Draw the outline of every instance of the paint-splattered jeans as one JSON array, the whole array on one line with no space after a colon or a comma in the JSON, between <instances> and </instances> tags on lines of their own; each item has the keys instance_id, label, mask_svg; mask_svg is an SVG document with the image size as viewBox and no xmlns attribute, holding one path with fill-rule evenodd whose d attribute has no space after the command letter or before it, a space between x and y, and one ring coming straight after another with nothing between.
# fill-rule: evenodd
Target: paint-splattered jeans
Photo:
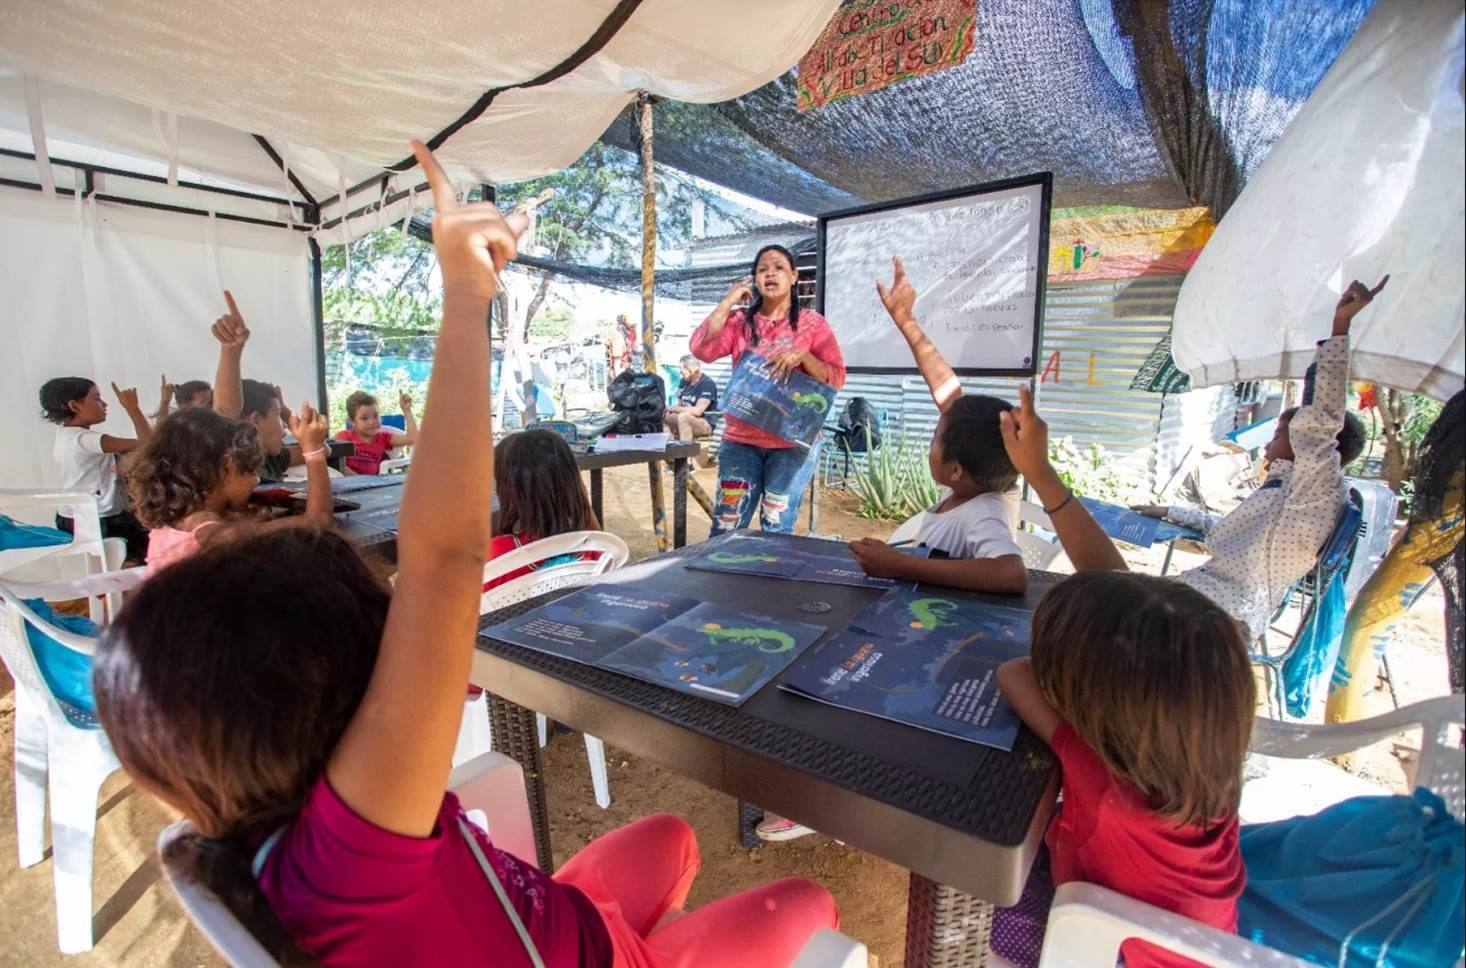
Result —
<instances>
[{"instance_id":1,"label":"paint-splattered jeans","mask_svg":"<svg viewBox=\"0 0 1466 968\"><path fill-rule=\"evenodd\" d=\"M798 448L768 449L725 441L718 451L719 479L710 537L749 526L761 506L760 522L763 532L791 534L807 488L818 464L819 444L806 453Z\"/></svg>"}]
</instances>

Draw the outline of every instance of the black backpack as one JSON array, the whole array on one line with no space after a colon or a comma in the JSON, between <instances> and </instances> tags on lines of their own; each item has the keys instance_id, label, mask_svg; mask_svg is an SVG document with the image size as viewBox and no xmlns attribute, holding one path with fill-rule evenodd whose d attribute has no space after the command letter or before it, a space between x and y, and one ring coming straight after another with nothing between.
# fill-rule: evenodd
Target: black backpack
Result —
<instances>
[{"instance_id":1,"label":"black backpack","mask_svg":"<svg viewBox=\"0 0 1466 968\"><path fill-rule=\"evenodd\" d=\"M622 414L621 420L607 431L608 433L627 434L655 433L664 431L665 398L665 385L661 376L652 373L638 372L628 368L614 378L608 386L608 400L612 409Z\"/></svg>"},{"instance_id":2,"label":"black backpack","mask_svg":"<svg viewBox=\"0 0 1466 968\"><path fill-rule=\"evenodd\" d=\"M853 397L847 403L837 420L838 428L834 433L836 444L843 452L862 453L880 446L881 438L878 414L865 397Z\"/></svg>"}]
</instances>

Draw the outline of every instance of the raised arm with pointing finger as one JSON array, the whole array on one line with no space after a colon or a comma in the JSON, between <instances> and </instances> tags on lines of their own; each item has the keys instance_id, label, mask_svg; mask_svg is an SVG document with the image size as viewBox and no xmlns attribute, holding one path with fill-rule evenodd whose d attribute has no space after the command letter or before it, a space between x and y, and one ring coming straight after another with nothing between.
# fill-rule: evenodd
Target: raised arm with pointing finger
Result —
<instances>
[{"instance_id":1,"label":"raised arm with pointing finger","mask_svg":"<svg viewBox=\"0 0 1466 968\"><path fill-rule=\"evenodd\" d=\"M960 382L952 369L920 326L914 314L914 305L917 295L906 276L901 259L897 256L893 259L894 279L889 289L878 280L875 284L880 298L888 313L907 342L920 372L927 384L939 411L943 411L963 393Z\"/></svg>"},{"instance_id":2,"label":"raised arm with pointing finger","mask_svg":"<svg viewBox=\"0 0 1466 968\"><path fill-rule=\"evenodd\" d=\"M227 289L223 293L229 312L217 318L212 327L213 337L221 344L213 391L213 406L216 412L228 417L237 419L242 415L243 397L241 366L242 354L250 336L249 331L231 293Z\"/></svg>"},{"instance_id":3,"label":"raised arm with pointing finger","mask_svg":"<svg viewBox=\"0 0 1466 968\"><path fill-rule=\"evenodd\" d=\"M327 776L335 792L365 820L392 832L421 837L431 834L443 800L458 730L477 626L485 551L489 544L493 462L487 317L501 269L516 256L516 243L528 220L523 214L505 219L491 202L459 206L450 181L427 148L415 141L412 148L430 183L436 211L431 233L443 277L444 307L429 395L399 513L398 574L380 648L366 694L327 764Z\"/></svg>"}]
</instances>

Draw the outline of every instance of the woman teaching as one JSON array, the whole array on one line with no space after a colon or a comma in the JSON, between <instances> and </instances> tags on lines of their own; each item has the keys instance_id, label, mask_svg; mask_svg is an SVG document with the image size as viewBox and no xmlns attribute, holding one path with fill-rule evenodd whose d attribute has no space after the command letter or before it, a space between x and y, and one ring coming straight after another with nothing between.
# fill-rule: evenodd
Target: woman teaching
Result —
<instances>
[{"instance_id":1,"label":"woman teaching","mask_svg":"<svg viewBox=\"0 0 1466 968\"><path fill-rule=\"evenodd\" d=\"M698 359L709 363L730 355L735 367L749 351L767 359L778 379L798 370L839 390L847 377L840 348L826 319L816 311L799 307L795 291L797 272L792 254L780 245L768 245L759 250L753 264L753 289L744 280L737 283L690 337L690 350ZM719 487L710 536L749 526L756 510L761 508L760 521L763 532L792 533L802 498L818 462L818 444L806 452L794 443L728 416L719 456Z\"/></svg>"}]
</instances>

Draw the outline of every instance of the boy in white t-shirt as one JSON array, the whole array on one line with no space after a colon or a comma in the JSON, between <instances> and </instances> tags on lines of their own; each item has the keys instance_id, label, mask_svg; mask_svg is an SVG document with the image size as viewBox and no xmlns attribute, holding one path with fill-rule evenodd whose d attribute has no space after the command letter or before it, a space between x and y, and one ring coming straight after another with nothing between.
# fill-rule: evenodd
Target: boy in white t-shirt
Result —
<instances>
[{"instance_id":1,"label":"boy in white t-shirt","mask_svg":"<svg viewBox=\"0 0 1466 968\"><path fill-rule=\"evenodd\" d=\"M964 395L956 375L921 329L913 313L916 295L898 258L891 288L875 283L885 307L907 341L941 415L928 451L931 477L945 489L942 500L922 513L916 543L932 551L926 560L903 554L872 537L851 542L851 550L867 574L990 592L1021 594L1027 590L1027 572L1014 536L1018 515L1017 473L1004 447L1000 429L1000 415L1013 409L1008 402L986 395Z\"/></svg>"},{"instance_id":2,"label":"boy in white t-shirt","mask_svg":"<svg viewBox=\"0 0 1466 968\"><path fill-rule=\"evenodd\" d=\"M103 537L120 537L126 542L128 560L143 560L147 551L147 532L127 508L125 489L120 486L117 465L118 455L134 450L152 431L148 420L139 406L136 388L119 389L114 382L112 389L133 422L137 438L120 438L90 429L106 420L107 406L94 382L82 377L64 377L48 380L38 394L43 417L59 426L53 453L62 470L62 491L89 493L96 499ZM70 514L58 513L55 523L59 529L72 534L75 525ZM158 417L166 414L172 390L165 382Z\"/></svg>"}]
</instances>

